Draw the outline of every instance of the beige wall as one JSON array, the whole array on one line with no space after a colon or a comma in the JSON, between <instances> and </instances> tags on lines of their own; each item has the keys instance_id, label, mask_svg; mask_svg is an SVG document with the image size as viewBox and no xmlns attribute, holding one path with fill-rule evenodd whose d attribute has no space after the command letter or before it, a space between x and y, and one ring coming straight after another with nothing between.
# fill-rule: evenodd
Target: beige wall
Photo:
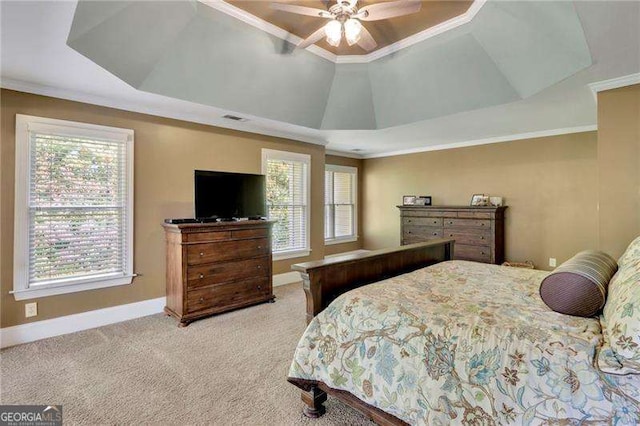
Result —
<instances>
[{"instance_id":1,"label":"beige wall","mask_svg":"<svg viewBox=\"0 0 640 426\"><path fill-rule=\"evenodd\" d=\"M601 249L616 257L620 256L631 240L640 234L640 85L636 85L598 93L598 146L599 186L599 242Z\"/></svg>"},{"instance_id":2,"label":"beige wall","mask_svg":"<svg viewBox=\"0 0 640 426\"><path fill-rule=\"evenodd\" d=\"M261 171L261 148L268 148L310 154L312 158L311 244L312 256L274 263L274 273L289 272L291 264L360 248L374 249L399 244L399 215L396 206L405 194L431 195L435 204L467 204L473 192L504 196L508 206L506 224L506 255L509 260L533 260L539 268L547 268L548 257L556 257L560 263L584 248L600 248L617 257L631 239L640 233L640 85L600 93L598 108L599 133L591 132L376 159L360 160L326 155L323 147L291 141L5 90L1 91L0 208L0 326L4 327L164 296L164 244L160 223L165 217L192 217L193 202L192 173L195 168L257 173ZM12 289L15 114L19 113L135 129L135 271L141 275L132 285L38 299L39 316L28 320L24 318L24 302L16 302L8 292ZM359 168L359 241L352 243L324 246L323 225L324 163L354 166Z\"/></svg>"},{"instance_id":3,"label":"beige wall","mask_svg":"<svg viewBox=\"0 0 640 426\"><path fill-rule=\"evenodd\" d=\"M265 148L310 154L312 158L311 209L311 257L274 262L274 273L289 272L291 264L324 257L323 201L325 147L190 123L6 90L1 91L1 143L0 248L2 255L0 260L1 300L0 326L4 327L164 296L165 277L164 238L161 223L165 217L193 217L193 169L203 169L253 173L261 173L261 149ZM135 272L142 275L130 285L38 299L38 317L24 318L24 302L16 302L9 292L12 288L13 260L13 227L15 114L24 114L133 129L135 133L135 221L134 254Z\"/></svg>"},{"instance_id":4,"label":"beige wall","mask_svg":"<svg viewBox=\"0 0 640 426\"><path fill-rule=\"evenodd\" d=\"M516 261L531 260L540 268L548 268L548 259L553 256L561 263L581 249L597 248L597 132L582 133L399 156L364 160L364 248L371 249L400 244L400 223L397 205L401 203L403 195L432 195L434 205L468 205L473 193L482 193L506 197L506 259Z\"/></svg>"},{"instance_id":5,"label":"beige wall","mask_svg":"<svg viewBox=\"0 0 640 426\"><path fill-rule=\"evenodd\" d=\"M358 220L357 218L358 230L357 228L358 241L353 242L329 245L325 245L325 255L330 255L355 250L361 249L362 247L363 236L362 231L362 197L363 177L363 160L359 159L350 158L331 155L326 155L326 164L346 166L356 167L358 170L358 191L357 212Z\"/></svg>"}]
</instances>

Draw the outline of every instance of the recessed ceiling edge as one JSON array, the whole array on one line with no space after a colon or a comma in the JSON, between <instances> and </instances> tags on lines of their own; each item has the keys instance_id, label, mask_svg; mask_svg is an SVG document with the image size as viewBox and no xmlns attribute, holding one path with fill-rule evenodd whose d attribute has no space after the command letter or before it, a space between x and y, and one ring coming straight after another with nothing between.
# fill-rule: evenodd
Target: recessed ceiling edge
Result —
<instances>
[{"instance_id":1,"label":"recessed ceiling edge","mask_svg":"<svg viewBox=\"0 0 640 426\"><path fill-rule=\"evenodd\" d=\"M308 46L306 50L331 62L342 64L369 63L433 37L466 24L472 20L488 0L474 0L468 10L464 13L432 27L426 29L382 48L365 55L337 55L316 45ZM296 45L302 41L300 37L224 1L218 0L197 0L203 4L237 19L281 39Z\"/></svg>"}]
</instances>

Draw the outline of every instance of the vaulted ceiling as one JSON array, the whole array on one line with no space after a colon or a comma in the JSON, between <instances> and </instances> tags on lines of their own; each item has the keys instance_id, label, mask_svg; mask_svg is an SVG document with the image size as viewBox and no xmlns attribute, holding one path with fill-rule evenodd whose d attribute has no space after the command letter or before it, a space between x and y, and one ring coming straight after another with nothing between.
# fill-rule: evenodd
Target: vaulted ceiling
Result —
<instances>
[{"instance_id":1,"label":"vaulted ceiling","mask_svg":"<svg viewBox=\"0 0 640 426\"><path fill-rule=\"evenodd\" d=\"M201 2L72 1L4 1L0 2L0 83L5 87L131 110L322 144L329 149L347 152L357 150L365 157L509 139L515 134L534 135L596 127L596 104L588 84L640 72L640 2L616 1L489 1L483 4L475 2L473 20L413 44L401 42L384 56L366 57L353 64L298 48L286 40ZM241 124L221 118L229 113L249 119Z\"/></svg>"}]
</instances>

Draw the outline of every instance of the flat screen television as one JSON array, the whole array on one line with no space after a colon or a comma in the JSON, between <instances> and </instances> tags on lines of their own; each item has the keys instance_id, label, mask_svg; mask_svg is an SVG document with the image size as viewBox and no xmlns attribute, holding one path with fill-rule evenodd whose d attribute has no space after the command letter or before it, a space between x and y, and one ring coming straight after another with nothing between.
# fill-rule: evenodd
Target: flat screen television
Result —
<instances>
[{"instance_id":1,"label":"flat screen television","mask_svg":"<svg viewBox=\"0 0 640 426\"><path fill-rule=\"evenodd\" d=\"M211 171L195 170L195 215L197 219L214 218L226 219L237 218L257 218L266 216L265 185L265 175L260 175Z\"/></svg>"}]
</instances>

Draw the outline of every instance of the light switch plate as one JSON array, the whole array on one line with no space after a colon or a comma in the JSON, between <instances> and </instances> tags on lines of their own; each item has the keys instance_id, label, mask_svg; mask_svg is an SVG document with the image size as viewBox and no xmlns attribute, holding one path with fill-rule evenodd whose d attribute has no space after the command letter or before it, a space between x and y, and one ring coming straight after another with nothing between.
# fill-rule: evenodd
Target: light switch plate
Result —
<instances>
[{"instance_id":1,"label":"light switch plate","mask_svg":"<svg viewBox=\"0 0 640 426\"><path fill-rule=\"evenodd\" d=\"M557 263L556 258L549 258L549 266L552 267L556 267L557 265Z\"/></svg>"}]
</instances>

